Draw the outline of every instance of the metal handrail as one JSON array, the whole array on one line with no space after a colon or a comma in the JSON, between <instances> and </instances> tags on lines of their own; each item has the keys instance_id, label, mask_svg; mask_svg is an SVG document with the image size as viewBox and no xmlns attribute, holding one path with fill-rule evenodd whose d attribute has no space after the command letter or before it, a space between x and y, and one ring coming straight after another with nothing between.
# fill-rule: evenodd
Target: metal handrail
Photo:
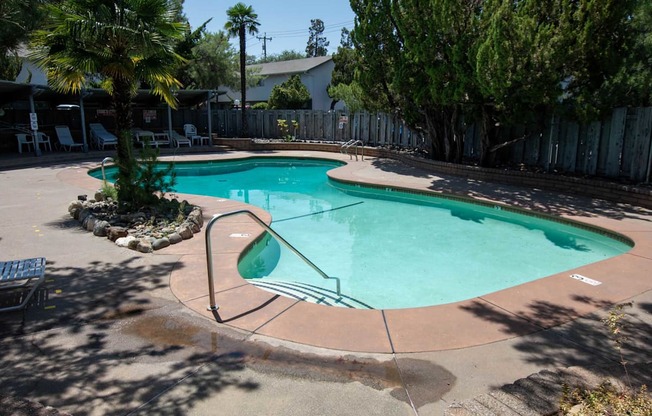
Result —
<instances>
[{"instance_id":1,"label":"metal handrail","mask_svg":"<svg viewBox=\"0 0 652 416\"><path fill-rule=\"evenodd\" d=\"M114 159L110 157L106 157L102 160L101 165L101 170L102 174L103 182L106 183L105 166L105 163L110 162L114 162Z\"/></svg>"},{"instance_id":2,"label":"metal handrail","mask_svg":"<svg viewBox=\"0 0 652 416\"><path fill-rule=\"evenodd\" d=\"M336 281L336 287L337 295L341 297L340 278L329 276L320 269L300 252L264 222L255 214L251 211L247 209L233 211L214 215L208 223L206 227L205 236L208 280L210 304L207 309L211 311L215 311L219 308L216 304L214 289L212 258L212 249L210 235L212 227L219 219L241 214L246 214L263 227L263 228L297 255L325 279L331 279Z\"/></svg>"},{"instance_id":3,"label":"metal handrail","mask_svg":"<svg viewBox=\"0 0 652 416\"><path fill-rule=\"evenodd\" d=\"M362 145L362 152L361 157L363 161L364 159L364 144L361 140L353 139L341 145L340 153L345 153L342 151L346 150L346 154L350 156L351 160L353 155L349 154L348 149L353 146L355 147L355 159L357 162L358 158L358 145Z\"/></svg>"}]
</instances>

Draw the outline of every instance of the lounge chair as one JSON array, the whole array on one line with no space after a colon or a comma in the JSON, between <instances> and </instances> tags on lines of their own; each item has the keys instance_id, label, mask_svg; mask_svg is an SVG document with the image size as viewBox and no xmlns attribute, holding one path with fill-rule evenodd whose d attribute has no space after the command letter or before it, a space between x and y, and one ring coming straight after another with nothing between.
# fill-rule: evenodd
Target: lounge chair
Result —
<instances>
[{"instance_id":1,"label":"lounge chair","mask_svg":"<svg viewBox=\"0 0 652 416\"><path fill-rule=\"evenodd\" d=\"M31 151L33 147L34 143L34 142L33 138L31 134L21 133L17 133L16 136L18 143L18 150L22 155L22 149L24 145L27 145L28 151Z\"/></svg>"},{"instance_id":2,"label":"lounge chair","mask_svg":"<svg viewBox=\"0 0 652 416\"><path fill-rule=\"evenodd\" d=\"M0 312L18 310L26 307L29 301L43 281L45 272L46 259L41 257L28 259L7 261L0 261L0 290L4 291L21 289L19 290L24 291L26 287L31 287L27 294L21 294L22 301L17 305L8 306L0 308Z\"/></svg>"},{"instance_id":3,"label":"lounge chair","mask_svg":"<svg viewBox=\"0 0 652 416\"><path fill-rule=\"evenodd\" d=\"M102 124L98 123L90 123L89 125L91 132L91 136L97 148L103 150L106 145L112 145L117 147L118 141L117 137L113 134L107 131Z\"/></svg>"},{"instance_id":4,"label":"lounge chair","mask_svg":"<svg viewBox=\"0 0 652 416\"><path fill-rule=\"evenodd\" d=\"M66 151L71 151L71 149L76 148L83 150L83 144L75 143L72 136L68 126L61 125L59 126L55 126L55 130L59 144Z\"/></svg>"},{"instance_id":5,"label":"lounge chair","mask_svg":"<svg viewBox=\"0 0 652 416\"><path fill-rule=\"evenodd\" d=\"M171 130L171 141L174 146L178 148L182 145L188 145L188 147L192 147L192 143L191 139L181 135L176 131L175 130Z\"/></svg>"},{"instance_id":6,"label":"lounge chair","mask_svg":"<svg viewBox=\"0 0 652 416\"><path fill-rule=\"evenodd\" d=\"M210 144L210 137L206 136L202 136L197 133L197 128L192 124L185 124L184 127L184 132L185 136L193 142L198 141L200 145L203 145L203 142L206 141L206 144Z\"/></svg>"}]
</instances>

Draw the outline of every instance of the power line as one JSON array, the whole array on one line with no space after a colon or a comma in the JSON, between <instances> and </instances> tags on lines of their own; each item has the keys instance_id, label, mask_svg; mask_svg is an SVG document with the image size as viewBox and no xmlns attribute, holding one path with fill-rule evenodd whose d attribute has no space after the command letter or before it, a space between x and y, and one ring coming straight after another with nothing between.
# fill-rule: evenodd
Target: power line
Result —
<instances>
[{"instance_id":1,"label":"power line","mask_svg":"<svg viewBox=\"0 0 652 416\"><path fill-rule=\"evenodd\" d=\"M263 41L263 54L265 61L267 58L267 40L272 41L272 37L266 37L267 33L265 32L263 37L257 36L256 38Z\"/></svg>"}]
</instances>

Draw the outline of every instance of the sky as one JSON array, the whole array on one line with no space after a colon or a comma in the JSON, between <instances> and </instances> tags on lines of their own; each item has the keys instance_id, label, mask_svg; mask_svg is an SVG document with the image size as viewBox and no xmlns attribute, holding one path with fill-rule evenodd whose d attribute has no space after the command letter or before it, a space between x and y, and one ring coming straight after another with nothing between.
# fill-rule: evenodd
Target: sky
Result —
<instances>
[{"instance_id":1,"label":"sky","mask_svg":"<svg viewBox=\"0 0 652 416\"><path fill-rule=\"evenodd\" d=\"M311 19L322 19L325 27L324 34L330 42L329 48L329 54L335 53L340 43L342 26L352 31L355 14L351 10L349 0L332 0L328 1L318 0L241 0L244 4L251 6L258 17L260 23L258 37L273 38L267 41L267 55L277 54L285 50L294 50L304 54L307 43ZM217 32L223 29L227 18L225 10L236 4L239 0L184 0L183 10L192 28L196 28L212 17L212 21L206 26L209 32ZM254 55L259 58L263 56L263 40L252 36L247 36L247 55ZM232 39L231 43L238 49L238 43L237 39Z\"/></svg>"}]
</instances>

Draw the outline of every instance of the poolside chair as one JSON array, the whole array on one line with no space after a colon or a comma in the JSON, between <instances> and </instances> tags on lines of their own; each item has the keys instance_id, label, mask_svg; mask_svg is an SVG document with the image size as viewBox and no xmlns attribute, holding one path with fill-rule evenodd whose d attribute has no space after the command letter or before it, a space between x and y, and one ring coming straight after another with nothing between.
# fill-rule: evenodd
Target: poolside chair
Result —
<instances>
[{"instance_id":1,"label":"poolside chair","mask_svg":"<svg viewBox=\"0 0 652 416\"><path fill-rule=\"evenodd\" d=\"M72 148L79 148L83 150L83 144L75 143L71 134L68 126L61 125L59 126L55 126L55 130L59 144L65 151L71 151Z\"/></svg>"},{"instance_id":2,"label":"poolside chair","mask_svg":"<svg viewBox=\"0 0 652 416\"><path fill-rule=\"evenodd\" d=\"M36 142L39 147L42 143L44 145L43 147L45 151L46 146L49 151L53 151L52 150L50 138L49 136L42 132L36 132L36 138L37 138Z\"/></svg>"},{"instance_id":3,"label":"poolside chair","mask_svg":"<svg viewBox=\"0 0 652 416\"><path fill-rule=\"evenodd\" d=\"M110 145L117 146L118 141L117 137L113 134L107 131L102 124L98 123L90 123L89 127L91 131L91 136L97 148L103 150L105 146Z\"/></svg>"},{"instance_id":4,"label":"poolside chair","mask_svg":"<svg viewBox=\"0 0 652 416\"><path fill-rule=\"evenodd\" d=\"M27 144L28 151L31 151L33 147L34 143L34 142L33 138L31 134L21 133L17 133L16 136L18 143L18 150L21 155L22 153L22 147Z\"/></svg>"},{"instance_id":5,"label":"poolside chair","mask_svg":"<svg viewBox=\"0 0 652 416\"><path fill-rule=\"evenodd\" d=\"M205 140L207 145L210 144L210 137L206 136L202 136L197 133L197 128L192 124L184 124L184 132L185 136L193 142L198 141L200 145L204 145L203 144Z\"/></svg>"},{"instance_id":6,"label":"poolside chair","mask_svg":"<svg viewBox=\"0 0 652 416\"><path fill-rule=\"evenodd\" d=\"M15 305L0 307L0 312L18 310L26 307L29 301L36 291L39 286L43 283L45 271L46 259L41 257L37 258L7 261L0 261L0 291L19 290L23 292L29 287L29 291L27 294L21 293L20 298L20 303Z\"/></svg>"},{"instance_id":7,"label":"poolside chair","mask_svg":"<svg viewBox=\"0 0 652 416\"><path fill-rule=\"evenodd\" d=\"M181 135L176 131L175 130L171 130L171 141L174 146L178 148L182 145L188 145L188 147L192 147L192 143L191 139Z\"/></svg>"}]
</instances>

